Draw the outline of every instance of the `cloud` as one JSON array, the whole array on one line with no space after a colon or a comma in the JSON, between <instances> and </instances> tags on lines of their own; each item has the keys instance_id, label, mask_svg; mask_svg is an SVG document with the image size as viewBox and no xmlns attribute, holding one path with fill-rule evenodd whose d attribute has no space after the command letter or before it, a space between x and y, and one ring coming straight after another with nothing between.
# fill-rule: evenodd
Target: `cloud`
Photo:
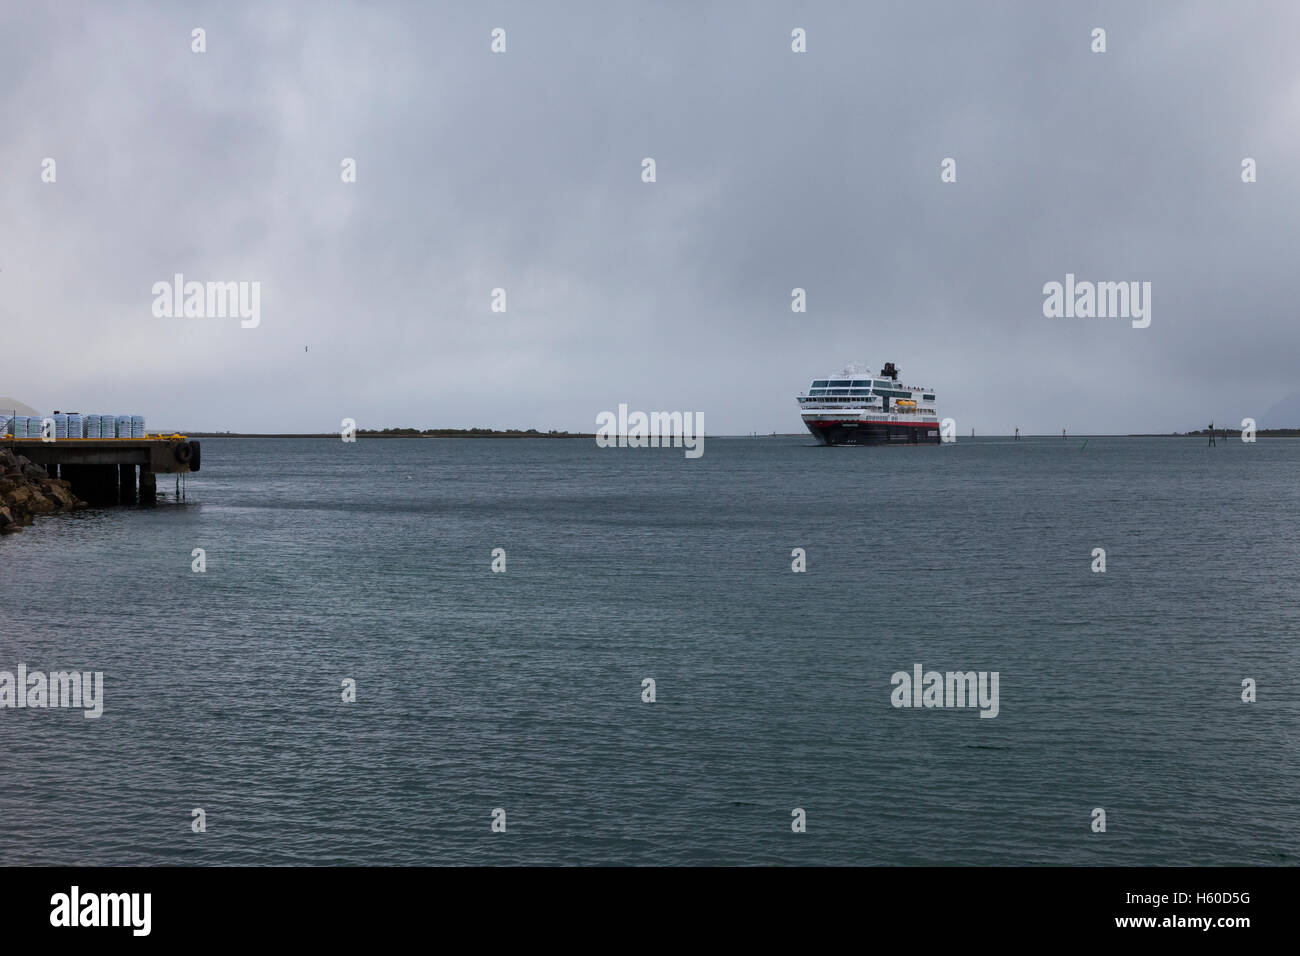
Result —
<instances>
[{"instance_id":1,"label":"cloud","mask_svg":"<svg viewBox=\"0 0 1300 956\"><path fill-rule=\"evenodd\" d=\"M1289 44L1300 18L1293 4L1100 4L1086 10L1029 3L856 5L720 4L617 9L596 3L502 4L461 9L325 3L266 6L240 2L180 10L143 4L5 10L0 38L0 169L0 327L9 346L4 389L36 406L145 412L159 426L317 431L351 415L364 425L594 428L595 413L618 406L705 411L712 432L799 431L793 394L850 359L897 362L909 380L932 384L963 432L1184 430L1256 414L1296 390L1293 292L1297 77ZM1153 282L1153 324L1043 318L1041 287L1070 271L1082 279ZM150 286L178 272L198 281L261 281L263 323L253 331L227 319L154 319ZM1107 28L1108 53L1089 52L1092 27ZM489 52L490 29L507 29L508 53ZM790 312L790 289L808 289L808 313ZM1242 157L1258 159L1259 182L1240 182ZM940 184L939 161L957 159L958 182ZM790 52L792 27L807 29L808 53ZM189 52L192 27L207 30L207 53ZM58 160L56 184L39 181L44 156ZM657 159L658 182L640 182L644 156ZM357 159L357 183L339 181L344 157ZM508 312L489 310L495 287L508 290Z\"/></svg>"}]
</instances>

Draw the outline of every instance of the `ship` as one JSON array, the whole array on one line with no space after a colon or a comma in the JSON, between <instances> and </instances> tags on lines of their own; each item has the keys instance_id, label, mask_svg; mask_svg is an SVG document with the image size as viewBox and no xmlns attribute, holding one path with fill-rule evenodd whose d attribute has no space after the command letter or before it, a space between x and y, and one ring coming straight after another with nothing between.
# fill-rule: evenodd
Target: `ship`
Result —
<instances>
[{"instance_id":1,"label":"ship","mask_svg":"<svg viewBox=\"0 0 1300 956\"><path fill-rule=\"evenodd\" d=\"M820 444L829 445L940 444L940 422L935 407L936 396L933 389L899 384L899 369L891 362L886 362L879 372L873 375L869 366L850 364L837 375L813 380L808 391L797 396L803 423Z\"/></svg>"}]
</instances>

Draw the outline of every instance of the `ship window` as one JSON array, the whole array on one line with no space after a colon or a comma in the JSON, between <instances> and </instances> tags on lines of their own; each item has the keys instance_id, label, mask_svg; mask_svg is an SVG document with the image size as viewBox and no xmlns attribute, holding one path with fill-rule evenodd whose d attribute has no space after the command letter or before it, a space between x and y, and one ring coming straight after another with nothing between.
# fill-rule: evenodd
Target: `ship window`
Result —
<instances>
[{"instance_id":1,"label":"ship window","mask_svg":"<svg viewBox=\"0 0 1300 956\"><path fill-rule=\"evenodd\" d=\"M833 380L829 383L831 387L846 387L850 385L849 380Z\"/></svg>"},{"instance_id":2,"label":"ship window","mask_svg":"<svg viewBox=\"0 0 1300 956\"><path fill-rule=\"evenodd\" d=\"M818 396L825 396L825 389L820 389L818 390L812 390L811 395L815 397Z\"/></svg>"},{"instance_id":3,"label":"ship window","mask_svg":"<svg viewBox=\"0 0 1300 956\"><path fill-rule=\"evenodd\" d=\"M854 380L852 383L852 387L859 388L868 388L872 385L870 380Z\"/></svg>"},{"instance_id":4,"label":"ship window","mask_svg":"<svg viewBox=\"0 0 1300 956\"><path fill-rule=\"evenodd\" d=\"M817 380L812 383L812 388L824 388L828 386L829 382L826 380Z\"/></svg>"},{"instance_id":5,"label":"ship window","mask_svg":"<svg viewBox=\"0 0 1300 956\"><path fill-rule=\"evenodd\" d=\"M855 396L864 396L869 394L869 389L863 388L855 388L851 390L851 394Z\"/></svg>"},{"instance_id":6,"label":"ship window","mask_svg":"<svg viewBox=\"0 0 1300 956\"><path fill-rule=\"evenodd\" d=\"M923 400L928 401L935 401L935 395L931 394L923 394Z\"/></svg>"}]
</instances>

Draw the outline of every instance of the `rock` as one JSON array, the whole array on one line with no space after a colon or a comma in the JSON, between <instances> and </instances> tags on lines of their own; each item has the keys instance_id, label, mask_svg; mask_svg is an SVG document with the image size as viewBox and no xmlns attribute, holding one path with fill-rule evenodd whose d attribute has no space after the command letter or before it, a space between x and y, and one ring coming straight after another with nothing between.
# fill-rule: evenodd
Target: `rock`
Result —
<instances>
[{"instance_id":1,"label":"rock","mask_svg":"<svg viewBox=\"0 0 1300 956\"><path fill-rule=\"evenodd\" d=\"M18 460L18 456L6 449L0 452L0 473L7 478L21 477L21 466Z\"/></svg>"},{"instance_id":2,"label":"rock","mask_svg":"<svg viewBox=\"0 0 1300 956\"><path fill-rule=\"evenodd\" d=\"M56 483L50 483L50 487L45 490L46 497L54 502L58 508L65 510L73 510L79 505L84 506L85 502L80 502L67 487L62 487Z\"/></svg>"},{"instance_id":3,"label":"rock","mask_svg":"<svg viewBox=\"0 0 1300 956\"><path fill-rule=\"evenodd\" d=\"M30 501L39 494L31 485L24 484L13 489L4 496L5 504L26 510Z\"/></svg>"},{"instance_id":4,"label":"rock","mask_svg":"<svg viewBox=\"0 0 1300 956\"><path fill-rule=\"evenodd\" d=\"M26 507L29 513L34 514L45 514L58 510L59 506L56 502L33 490L31 498Z\"/></svg>"},{"instance_id":5,"label":"rock","mask_svg":"<svg viewBox=\"0 0 1300 956\"><path fill-rule=\"evenodd\" d=\"M76 496L68 480L49 477L44 468L33 463L29 459L6 448L0 451L0 534L11 534L32 523L34 515L73 510L87 507L87 503Z\"/></svg>"}]
</instances>

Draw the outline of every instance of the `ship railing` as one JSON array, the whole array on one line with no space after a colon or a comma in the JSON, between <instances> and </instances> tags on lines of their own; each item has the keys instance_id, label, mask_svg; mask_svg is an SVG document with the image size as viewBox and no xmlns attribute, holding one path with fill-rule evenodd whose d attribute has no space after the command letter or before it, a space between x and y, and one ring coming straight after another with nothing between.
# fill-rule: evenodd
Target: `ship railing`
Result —
<instances>
[{"instance_id":1,"label":"ship railing","mask_svg":"<svg viewBox=\"0 0 1300 956\"><path fill-rule=\"evenodd\" d=\"M899 415L868 410L868 417L874 421L882 421L892 423L913 423L918 422L939 426L939 417L934 414ZM827 408L804 406L804 411L837 411L841 412L848 411L859 412L859 417L861 417L859 409L847 409L831 407Z\"/></svg>"}]
</instances>

